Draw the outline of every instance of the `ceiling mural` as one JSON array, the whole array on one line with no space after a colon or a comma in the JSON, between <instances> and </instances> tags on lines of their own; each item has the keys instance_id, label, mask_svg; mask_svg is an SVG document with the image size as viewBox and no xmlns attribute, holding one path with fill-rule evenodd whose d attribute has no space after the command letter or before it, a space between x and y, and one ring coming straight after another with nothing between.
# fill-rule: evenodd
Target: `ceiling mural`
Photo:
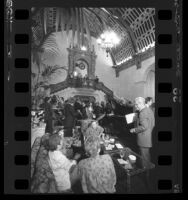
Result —
<instances>
[{"instance_id":1,"label":"ceiling mural","mask_svg":"<svg viewBox=\"0 0 188 200\"><path fill-rule=\"evenodd\" d=\"M42 51L46 51L57 55L59 51L57 46L54 40L53 34L56 32L60 32L65 31L68 35L71 30L72 34L70 42L70 46L76 46L81 47L86 45L88 50L92 50L91 37L98 39L105 30L111 30L115 32L119 38L120 42L118 45L116 45L111 49L110 54L115 65L125 62L131 58L136 54L142 52L155 45L155 23L154 19L155 13L155 8L59 8L52 7L48 8L32 8L31 12L32 14L32 48Z\"/></svg>"}]
</instances>

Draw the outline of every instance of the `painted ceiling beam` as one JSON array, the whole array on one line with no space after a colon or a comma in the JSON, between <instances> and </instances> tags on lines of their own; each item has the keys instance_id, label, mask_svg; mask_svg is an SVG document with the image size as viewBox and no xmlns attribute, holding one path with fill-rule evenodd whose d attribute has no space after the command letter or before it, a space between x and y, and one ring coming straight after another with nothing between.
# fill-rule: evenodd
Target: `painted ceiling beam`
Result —
<instances>
[{"instance_id":1,"label":"painted ceiling beam","mask_svg":"<svg viewBox=\"0 0 188 200\"><path fill-rule=\"evenodd\" d=\"M110 15L116 23L117 23L122 27L124 27L127 31L129 35L133 46L134 52L135 54L137 51L136 39L132 30L126 21L124 20L123 19L119 14L120 13L117 13L114 9L114 13L112 13L108 8L108 12L112 15ZM118 19L115 17L114 16L114 15L118 17Z\"/></svg>"}]
</instances>

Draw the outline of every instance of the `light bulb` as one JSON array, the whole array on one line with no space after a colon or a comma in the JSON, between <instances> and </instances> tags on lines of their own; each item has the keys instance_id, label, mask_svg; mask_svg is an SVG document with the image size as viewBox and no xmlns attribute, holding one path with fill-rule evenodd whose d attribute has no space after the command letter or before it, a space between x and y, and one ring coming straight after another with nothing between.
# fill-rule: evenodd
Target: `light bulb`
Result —
<instances>
[{"instance_id":1,"label":"light bulb","mask_svg":"<svg viewBox=\"0 0 188 200\"><path fill-rule=\"evenodd\" d=\"M82 45L81 50L86 51L87 49L84 45L83 47Z\"/></svg>"},{"instance_id":2,"label":"light bulb","mask_svg":"<svg viewBox=\"0 0 188 200\"><path fill-rule=\"evenodd\" d=\"M97 40L98 45L99 44L103 43L102 42L102 41L99 37Z\"/></svg>"},{"instance_id":3,"label":"light bulb","mask_svg":"<svg viewBox=\"0 0 188 200\"><path fill-rule=\"evenodd\" d=\"M78 75L77 71L74 71L74 76L77 76Z\"/></svg>"}]
</instances>

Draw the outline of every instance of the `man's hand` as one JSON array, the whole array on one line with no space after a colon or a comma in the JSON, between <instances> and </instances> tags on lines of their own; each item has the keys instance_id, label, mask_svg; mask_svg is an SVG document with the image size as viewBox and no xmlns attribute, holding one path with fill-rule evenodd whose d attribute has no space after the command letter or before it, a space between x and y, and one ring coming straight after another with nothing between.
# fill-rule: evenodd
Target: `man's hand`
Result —
<instances>
[{"instance_id":1,"label":"man's hand","mask_svg":"<svg viewBox=\"0 0 188 200\"><path fill-rule=\"evenodd\" d=\"M135 128L131 128L133 129L130 129L130 133L135 133Z\"/></svg>"}]
</instances>

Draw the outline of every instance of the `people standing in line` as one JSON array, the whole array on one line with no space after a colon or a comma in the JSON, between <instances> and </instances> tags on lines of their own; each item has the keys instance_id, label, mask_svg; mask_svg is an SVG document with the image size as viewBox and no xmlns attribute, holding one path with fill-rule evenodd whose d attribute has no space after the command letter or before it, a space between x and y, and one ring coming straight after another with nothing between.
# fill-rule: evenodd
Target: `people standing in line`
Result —
<instances>
[{"instance_id":1,"label":"people standing in line","mask_svg":"<svg viewBox=\"0 0 188 200\"><path fill-rule=\"evenodd\" d=\"M130 132L133 133L137 134L137 144L140 150L141 155L143 159L142 160L142 164L144 168L148 168L149 167L148 164L150 160L150 149L152 146L152 132L155 123L154 114L150 108L146 107L145 103L145 99L143 97L139 97L135 99L135 104L136 110L140 111L139 112L136 129L134 128L130 129Z\"/></svg>"}]
</instances>

